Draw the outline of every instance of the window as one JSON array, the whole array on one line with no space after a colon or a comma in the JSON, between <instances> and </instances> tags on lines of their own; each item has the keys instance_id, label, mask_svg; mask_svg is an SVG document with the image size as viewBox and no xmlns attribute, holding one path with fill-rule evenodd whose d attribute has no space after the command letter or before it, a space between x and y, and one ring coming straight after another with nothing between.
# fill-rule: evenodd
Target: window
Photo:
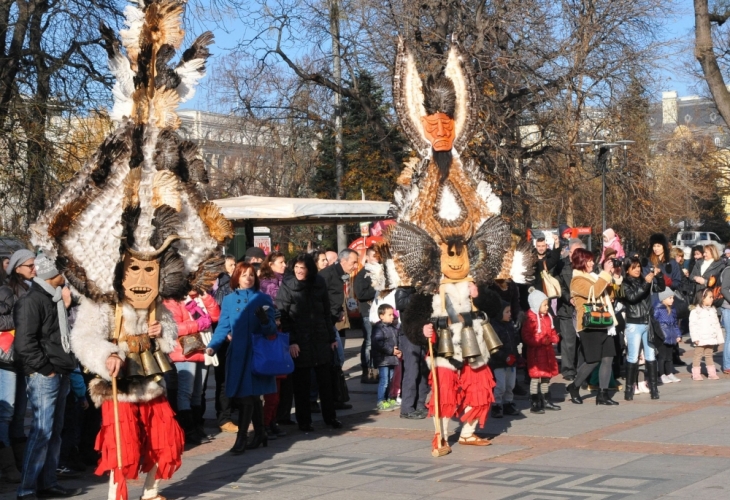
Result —
<instances>
[{"instance_id":1,"label":"window","mask_svg":"<svg viewBox=\"0 0 730 500\"><path fill-rule=\"evenodd\" d=\"M710 233L710 239L713 241L720 242L720 241L719 237L715 234L714 233Z\"/></svg>"},{"instance_id":2,"label":"window","mask_svg":"<svg viewBox=\"0 0 730 500\"><path fill-rule=\"evenodd\" d=\"M709 239L708 233L700 233L699 238L701 241L705 241Z\"/></svg>"},{"instance_id":3,"label":"window","mask_svg":"<svg viewBox=\"0 0 730 500\"><path fill-rule=\"evenodd\" d=\"M679 240L684 241L691 242L695 240L695 233L691 232L684 232L679 235Z\"/></svg>"}]
</instances>

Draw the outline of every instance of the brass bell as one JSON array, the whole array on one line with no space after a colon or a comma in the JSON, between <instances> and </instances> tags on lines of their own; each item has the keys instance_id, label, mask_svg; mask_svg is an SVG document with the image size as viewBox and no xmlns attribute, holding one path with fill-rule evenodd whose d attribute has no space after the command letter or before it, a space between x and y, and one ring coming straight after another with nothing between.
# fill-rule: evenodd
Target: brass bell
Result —
<instances>
[{"instance_id":1,"label":"brass bell","mask_svg":"<svg viewBox=\"0 0 730 500\"><path fill-rule=\"evenodd\" d=\"M497 334L489 322L482 323L483 335L484 340L488 350L492 354L498 351L501 346L503 345Z\"/></svg>"},{"instance_id":2,"label":"brass bell","mask_svg":"<svg viewBox=\"0 0 730 500\"><path fill-rule=\"evenodd\" d=\"M148 349L140 354L142 364L146 376L154 376L163 374L156 360L152 353Z\"/></svg>"},{"instance_id":3,"label":"brass bell","mask_svg":"<svg viewBox=\"0 0 730 500\"><path fill-rule=\"evenodd\" d=\"M475 332L472 326L467 326L462 329L461 334L461 342L462 356L466 361L477 357L481 355L481 354Z\"/></svg>"},{"instance_id":4,"label":"brass bell","mask_svg":"<svg viewBox=\"0 0 730 500\"><path fill-rule=\"evenodd\" d=\"M168 357L159 347L152 353L162 373L168 373L173 369Z\"/></svg>"},{"instance_id":5,"label":"brass bell","mask_svg":"<svg viewBox=\"0 0 730 500\"><path fill-rule=\"evenodd\" d=\"M442 328L438 330L438 336L437 353L442 356L448 358L452 357L454 353L454 348L452 338L452 332L447 328Z\"/></svg>"},{"instance_id":6,"label":"brass bell","mask_svg":"<svg viewBox=\"0 0 730 500\"><path fill-rule=\"evenodd\" d=\"M138 353L128 353L125 362L125 374L127 378L145 378L145 373L141 358Z\"/></svg>"}]
</instances>

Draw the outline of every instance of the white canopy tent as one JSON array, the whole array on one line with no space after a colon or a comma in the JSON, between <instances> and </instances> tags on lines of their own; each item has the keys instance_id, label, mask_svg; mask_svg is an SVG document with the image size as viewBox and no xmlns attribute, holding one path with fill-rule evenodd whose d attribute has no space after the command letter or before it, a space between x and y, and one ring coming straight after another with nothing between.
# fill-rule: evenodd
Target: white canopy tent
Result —
<instances>
[{"instance_id":1,"label":"white canopy tent","mask_svg":"<svg viewBox=\"0 0 730 500\"><path fill-rule=\"evenodd\" d=\"M390 203L378 201L332 200L306 198L287 198L252 196L242 196L240 197L212 200L220 209L223 216L234 222L234 225L243 225L247 223L258 223L268 226L274 225L352 223L384 219L387 218L387 214Z\"/></svg>"}]
</instances>

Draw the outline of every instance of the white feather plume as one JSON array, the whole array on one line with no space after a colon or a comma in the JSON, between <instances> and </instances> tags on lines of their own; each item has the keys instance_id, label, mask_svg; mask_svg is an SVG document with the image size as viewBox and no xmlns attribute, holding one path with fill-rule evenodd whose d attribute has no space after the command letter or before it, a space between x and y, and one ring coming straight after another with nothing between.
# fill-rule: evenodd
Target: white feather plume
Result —
<instances>
[{"instance_id":1,"label":"white feather plume","mask_svg":"<svg viewBox=\"0 0 730 500\"><path fill-rule=\"evenodd\" d=\"M478 185L477 190L477 194L486 202L488 210L492 214L499 214L501 211L501 199L494 193L490 184L485 181L481 181Z\"/></svg>"},{"instance_id":2,"label":"white feather plume","mask_svg":"<svg viewBox=\"0 0 730 500\"><path fill-rule=\"evenodd\" d=\"M122 122L124 118L131 116L133 108L133 102L132 95L134 91L134 83L133 81L134 73L131 68L130 63L126 56L120 52L116 52L114 58L110 58L108 62L110 71L116 80L112 90L114 101L114 105L109 117L116 122Z\"/></svg>"},{"instance_id":3,"label":"white feather plume","mask_svg":"<svg viewBox=\"0 0 730 500\"><path fill-rule=\"evenodd\" d=\"M125 22L127 29L123 29L119 32L122 43L133 62L136 67L136 57L139 51L139 40L145 19L145 14L141 9L132 5L127 5L124 10Z\"/></svg>"},{"instance_id":4,"label":"white feather plume","mask_svg":"<svg viewBox=\"0 0 730 500\"><path fill-rule=\"evenodd\" d=\"M181 77L181 82L175 89L180 97L180 102L186 102L194 96L195 92L195 88L199 80L205 76L205 71L203 70L206 60L203 58L196 58L188 61L175 69L175 72Z\"/></svg>"},{"instance_id":5,"label":"white feather plume","mask_svg":"<svg viewBox=\"0 0 730 500\"><path fill-rule=\"evenodd\" d=\"M526 256L523 252L519 250L515 250L514 252L510 274L511 278L515 283L522 284L526 283L527 268L525 265L526 260Z\"/></svg>"}]
</instances>

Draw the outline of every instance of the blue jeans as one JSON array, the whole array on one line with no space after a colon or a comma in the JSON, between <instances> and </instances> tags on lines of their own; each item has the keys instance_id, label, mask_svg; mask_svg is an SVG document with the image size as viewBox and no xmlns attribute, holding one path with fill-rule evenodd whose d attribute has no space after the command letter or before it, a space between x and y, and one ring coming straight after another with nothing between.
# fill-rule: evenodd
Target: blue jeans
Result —
<instances>
[{"instance_id":1,"label":"blue jeans","mask_svg":"<svg viewBox=\"0 0 730 500\"><path fill-rule=\"evenodd\" d=\"M627 346L627 363L638 363L640 348L643 342L645 361L655 361L655 352L653 347L649 343L648 335L649 333L649 325L627 323L626 326L625 331Z\"/></svg>"},{"instance_id":2,"label":"blue jeans","mask_svg":"<svg viewBox=\"0 0 730 500\"><path fill-rule=\"evenodd\" d=\"M378 368L379 372L379 382L377 396L378 394L378 403L385 400L389 399L387 396L389 386L394 375L395 370L395 366L385 366Z\"/></svg>"},{"instance_id":3,"label":"blue jeans","mask_svg":"<svg viewBox=\"0 0 730 500\"><path fill-rule=\"evenodd\" d=\"M721 308L721 312L722 324L725 330L725 341L723 351L723 355L722 370L730 370L730 309Z\"/></svg>"},{"instance_id":4,"label":"blue jeans","mask_svg":"<svg viewBox=\"0 0 730 500\"><path fill-rule=\"evenodd\" d=\"M205 367L204 362L193 362L188 361L184 362L176 362L175 364L178 374L177 411L191 410L191 406L200 406L203 387L203 371Z\"/></svg>"},{"instance_id":5,"label":"blue jeans","mask_svg":"<svg viewBox=\"0 0 730 500\"><path fill-rule=\"evenodd\" d=\"M28 397L33 415L30 433L27 443L24 458L21 483L17 491L18 496L33 494L38 490L43 490L58 485L56 474L59 460L66 399L70 386L69 379L67 375L56 374L52 377L46 377L38 372L26 377Z\"/></svg>"},{"instance_id":6,"label":"blue jeans","mask_svg":"<svg viewBox=\"0 0 730 500\"><path fill-rule=\"evenodd\" d=\"M10 428L15 411L16 387L16 373L9 370L0 369L0 442L5 446L9 446L12 444L10 440Z\"/></svg>"}]
</instances>

